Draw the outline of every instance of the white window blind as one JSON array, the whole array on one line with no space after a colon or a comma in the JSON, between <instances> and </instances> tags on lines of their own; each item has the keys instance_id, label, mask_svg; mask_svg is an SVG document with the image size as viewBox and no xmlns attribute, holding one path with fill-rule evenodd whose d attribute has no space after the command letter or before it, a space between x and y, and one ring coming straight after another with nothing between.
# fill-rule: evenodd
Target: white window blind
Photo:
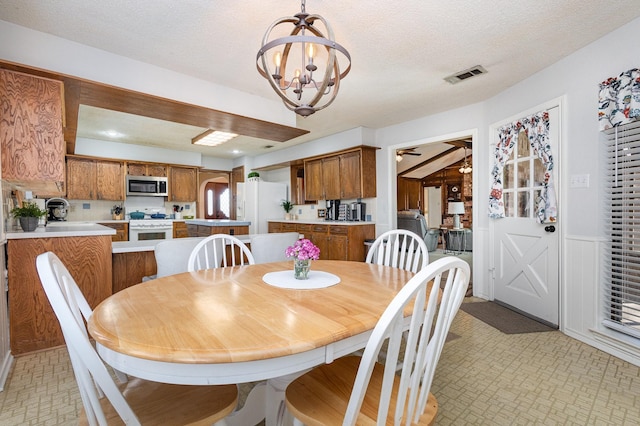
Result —
<instances>
[{"instance_id":1,"label":"white window blind","mask_svg":"<svg viewBox=\"0 0 640 426\"><path fill-rule=\"evenodd\" d=\"M604 325L640 339L640 120L624 125L605 131L606 139L605 208L606 231L609 238L605 255L603 284L604 290Z\"/></svg>"}]
</instances>

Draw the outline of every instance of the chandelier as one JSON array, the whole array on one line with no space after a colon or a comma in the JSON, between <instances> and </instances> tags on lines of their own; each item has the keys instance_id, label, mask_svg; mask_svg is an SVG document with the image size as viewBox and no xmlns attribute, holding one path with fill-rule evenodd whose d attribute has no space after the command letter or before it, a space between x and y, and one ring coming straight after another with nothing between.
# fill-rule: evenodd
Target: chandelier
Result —
<instances>
[{"instance_id":1,"label":"chandelier","mask_svg":"<svg viewBox=\"0 0 640 426\"><path fill-rule=\"evenodd\" d=\"M459 170L459 172L463 174L467 174L472 172L472 168L470 163L468 163L467 158L467 149L465 146L464 151L465 149L465 154L464 161L462 165Z\"/></svg>"},{"instance_id":2,"label":"chandelier","mask_svg":"<svg viewBox=\"0 0 640 426\"><path fill-rule=\"evenodd\" d=\"M335 41L333 32L328 22L319 15L305 13L305 0L301 0L301 12L291 17L283 17L273 22L264 35L261 47L257 55L257 68L260 74L267 79L272 87L282 99L287 108L302 116L306 117L330 105L338 93L340 82L348 73L351 67L351 59L347 50ZM340 52L346 59L347 66L341 74L336 52ZM293 28L287 36L289 27L285 24L293 24ZM268 57L272 60L273 68L270 67Z\"/></svg>"}]
</instances>

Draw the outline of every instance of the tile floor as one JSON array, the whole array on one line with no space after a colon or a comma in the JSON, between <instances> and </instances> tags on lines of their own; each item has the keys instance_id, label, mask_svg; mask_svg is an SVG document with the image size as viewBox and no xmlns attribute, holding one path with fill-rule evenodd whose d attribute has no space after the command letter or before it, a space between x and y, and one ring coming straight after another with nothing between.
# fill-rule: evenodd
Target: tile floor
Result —
<instances>
[{"instance_id":1,"label":"tile floor","mask_svg":"<svg viewBox=\"0 0 640 426\"><path fill-rule=\"evenodd\" d=\"M461 337L452 339L445 344L432 389L440 404L436 425L636 425L640 423L640 368L618 359L557 332L505 335L460 310L450 331ZM77 412L81 404L66 349L60 348L17 358L4 390L0 395L0 425L75 425Z\"/></svg>"}]
</instances>

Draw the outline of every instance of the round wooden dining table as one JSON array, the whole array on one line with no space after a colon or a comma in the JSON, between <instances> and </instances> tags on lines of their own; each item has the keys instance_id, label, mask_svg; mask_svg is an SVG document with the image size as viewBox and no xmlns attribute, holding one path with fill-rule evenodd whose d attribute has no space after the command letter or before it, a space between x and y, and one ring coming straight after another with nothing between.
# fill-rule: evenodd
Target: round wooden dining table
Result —
<instances>
[{"instance_id":1,"label":"round wooden dining table","mask_svg":"<svg viewBox=\"0 0 640 426\"><path fill-rule=\"evenodd\" d=\"M281 409L282 392L290 380L308 369L363 348L382 313L399 290L414 274L401 269L361 262L319 260L312 262L309 280L290 280L288 275L293 276L293 261L231 267L188 272L160 278L132 286L109 297L96 307L88 323L88 329L102 358L113 367L130 375L159 382L198 385L240 383L267 380L265 395L253 398L259 402L257 418L266 417L267 425L274 424L277 410Z\"/></svg>"}]
</instances>

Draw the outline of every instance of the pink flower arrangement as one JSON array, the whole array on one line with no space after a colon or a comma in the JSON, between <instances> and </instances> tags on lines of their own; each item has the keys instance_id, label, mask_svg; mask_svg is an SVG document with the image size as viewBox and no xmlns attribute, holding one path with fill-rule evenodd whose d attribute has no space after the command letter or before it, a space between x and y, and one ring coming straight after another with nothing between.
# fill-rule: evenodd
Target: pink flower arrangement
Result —
<instances>
[{"instance_id":1,"label":"pink flower arrangement","mask_svg":"<svg viewBox=\"0 0 640 426\"><path fill-rule=\"evenodd\" d=\"M285 254L288 258L292 257L299 260L308 260L306 259L319 260L320 251L318 247L313 244L310 240L306 239L299 239L293 245L288 247L285 251Z\"/></svg>"}]
</instances>

